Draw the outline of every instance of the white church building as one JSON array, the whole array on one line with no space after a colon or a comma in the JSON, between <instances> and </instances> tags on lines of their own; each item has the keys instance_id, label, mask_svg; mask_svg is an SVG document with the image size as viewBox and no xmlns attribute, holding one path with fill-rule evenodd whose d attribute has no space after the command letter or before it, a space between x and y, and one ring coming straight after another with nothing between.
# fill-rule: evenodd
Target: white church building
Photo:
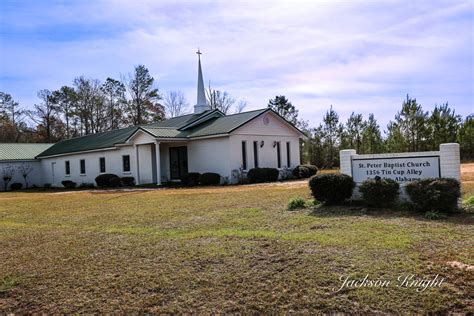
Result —
<instances>
[{"instance_id":1,"label":"white church building","mask_svg":"<svg viewBox=\"0 0 474 316\"><path fill-rule=\"evenodd\" d=\"M21 159L1 159L12 155L4 150L11 150L16 144L0 144L0 169L7 167L15 168L26 161L34 164L36 169L30 181L39 187L47 183L60 188L62 180L70 180L78 183L95 183L96 176L106 173L112 173L121 177L132 176L137 184L162 183L181 179L183 175L189 172L212 172L220 174L223 182L236 183L236 170L247 171L254 167L293 168L300 163L299 139L304 137L303 133L275 112L268 108L228 115L210 108L206 100L200 58L198 58L197 102L194 108L194 113L168 119L163 121L78 137L61 141L48 147L34 156Z\"/></svg>"}]
</instances>

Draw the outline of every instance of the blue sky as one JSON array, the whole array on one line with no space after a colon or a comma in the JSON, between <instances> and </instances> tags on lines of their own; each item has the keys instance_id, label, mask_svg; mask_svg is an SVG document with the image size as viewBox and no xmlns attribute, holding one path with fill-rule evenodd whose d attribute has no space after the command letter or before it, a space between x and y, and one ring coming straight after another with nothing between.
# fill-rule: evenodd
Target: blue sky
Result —
<instances>
[{"instance_id":1,"label":"blue sky","mask_svg":"<svg viewBox=\"0 0 474 316\"><path fill-rule=\"evenodd\" d=\"M197 68L196 49L201 47L205 83L210 80L214 88L228 91L232 96L249 101L248 110L265 107L269 99L280 94L286 95L300 111L302 117L313 125L318 124L331 103L344 121L353 110L367 115L373 112L383 128L399 109L407 93L416 98L426 110L432 110L433 106L447 101L463 116L474 112L474 1L221 1L213 2L195 1L111 1L107 0L81 1L18 1L0 0L0 91L8 92L26 108L38 102L36 91L46 88L52 90L71 84L75 77L82 75L103 80L108 77L119 78L133 69L134 65L143 64L149 68L160 90L183 90L190 104L195 104Z\"/></svg>"}]
</instances>

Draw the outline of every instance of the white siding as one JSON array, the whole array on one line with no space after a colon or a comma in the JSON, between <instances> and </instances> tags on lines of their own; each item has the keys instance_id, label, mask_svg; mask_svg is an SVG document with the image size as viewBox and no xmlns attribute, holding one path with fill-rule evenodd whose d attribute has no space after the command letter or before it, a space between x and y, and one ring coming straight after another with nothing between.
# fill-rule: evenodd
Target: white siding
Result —
<instances>
[{"instance_id":1,"label":"white siding","mask_svg":"<svg viewBox=\"0 0 474 316\"><path fill-rule=\"evenodd\" d=\"M268 167L277 168L277 146L273 147L274 142L280 142L281 168L287 167L287 156L286 143L290 142L290 169L300 164L299 137L299 133L289 126L278 117L272 113L267 113L266 124L264 122L264 116L259 117L236 130L230 135L230 162L231 170L240 168L242 165L242 141L246 141L247 151L247 170L255 167L254 160L254 151L253 142L257 140L258 146L258 159L259 167ZM263 146L260 145L263 140Z\"/></svg>"},{"instance_id":2,"label":"white siding","mask_svg":"<svg viewBox=\"0 0 474 316\"><path fill-rule=\"evenodd\" d=\"M80 153L63 156L42 159L41 164L43 172L43 179L42 183L50 183L54 186L58 187L62 187L61 181L66 180L70 180L75 182L79 185L82 183L91 183L95 184L95 178L100 174L99 163L99 158L104 156L106 163L106 173L112 173L121 176L132 176L136 178L136 166L135 151L133 146L124 146L114 150L108 150L86 153ZM130 172L123 172L122 167L122 155L130 155ZM86 171L85 175L80 175L80 160L85 159ZM65 161L70 161L70 175L65 175ZM54 163L54 178L52 167Z\"/></svg>"},{"instance_id":3,"label":"white siding","mask_svg":"<svg viewBox=\"0 0 474 316\"><path fill-rule=\"evenodd\" d=\"M28 187L32 187L34 185L39 187L43 186L42 174L42 170L41 165L39 161L16 161L14 162L0 162L0 191L4 191L4 182L1 178L2 172L3 169L9 167L13 168L15 172L12 181L8 185L8 190L10 189L9 186L13 183L22 183L25 189L26 185L23 177L18 169L22 164L29 164L32 168L32 170L27 177Z\"/></svg>"},{"instance_id":4,"label":"white siding","mask_svg":"<svg viewBox=\"0 0 474 316\"><path fill-rule=\"evenodd\" d=\"M188 143L188 172L197 172L201 173L208 172L213 172L218 173L223 177L230 177L231 171L232 169L230 164L231 156L230 158L229 137L221 137L217 138L211 138L199 140L193 140Z\"/></svg>"}]
</instances>

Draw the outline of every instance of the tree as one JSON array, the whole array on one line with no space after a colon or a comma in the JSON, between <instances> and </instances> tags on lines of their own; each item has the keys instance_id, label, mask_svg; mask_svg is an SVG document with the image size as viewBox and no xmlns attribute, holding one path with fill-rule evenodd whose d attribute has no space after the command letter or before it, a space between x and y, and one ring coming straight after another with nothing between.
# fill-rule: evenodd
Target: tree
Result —
<instances>
[{"instance_id":1,"label":"tree","mask_svg":"<svg viewBox=\"0 0 474 316\"><path fill-rule=\"evenodd\" d=\"M398 112L395 117L395 123L403 138L405 146L404 151L410 151L415 152L427 149L429 135L429 131L427 123L428 119L428 112L424 112L421 106L416 101L416 99L411 99L407 94L407 99L403 102L401 111Z\"/></svg>"},{"instance_id":2,"label":"tree","mask_svg":"<svg viewBox=\"0 0 474 316\"><path fill-rule=\"evenodd\" d=\"M352 113L347 121L345 129L346 129L346 135L349 147L356 150L357 153L361 153L362 143L362 138L363 130L365 129L366 123L363 119L362 114L355 114L353 111Z\"/></svg>"},{"instance_id":3,"label":"tree","mask_svg":"<svg viewBox=\"0 0 474 316\"><path fill-rule=\"evenodd\" d=\"M182 91L169 91L165 94L164 99L164 105L168 114L170 118L179 116L184 114L185 110L186 112L190 104L186 101L186 99Z\"/></svg>"},{"instance_id":4,"label":"tree","mask_svg":"<svg viewBox=\"0 0 474 316\"><path fill-rule=\"evenodd\" d=\"M472 114L467 117L461 125L458 131L457 140L460 145L460 149L461 159L466 160L470 160L474 159L474 114Z\"/></svg>"},{"instance_id":5,"label":"tree","mask_svg":"<svg viewBox=\"0 0 474 316\"><path fill-rule=\"evenodd\" d=\"M20 109L18 102L14 100L10 94L2 92L0 92L0 130L3 137L0 137L0 141L17 142L19 139L22 127L25 127L25 124L21 121L24 111Z\"/></svg>"},{"instance_id":6,"label":"tree","mask_svg":"<svg viewBox=\"0 0 474 316\"><path fill-rule=\"evenodd\" d=\"M10 166L7 166L2 169L2 178L4 182L4 191L7 191L8 185L11 180L12 180L15 173L15 169L14 168Z\"/></svg>"},{"instance_id":7,"label":"tree","mask_svg":"<svg viewBox=\"0 0 474 316\"><path fill-rule=\"evenodd\" d=\"M248 106L248 102L245 100L242 99L238 101L236 105L235 112L235 113L239 113L243 112L246 107Z\"/></svg>"},{"instance_id":8,"label":"tree","mask_svg":"<svg viewBox=\"0 0 474 316\"><path fill-rule=\"evenodd\" d=\"M124 105L126 104L125 95L126 90L125 85L121 82L112 78L108 77L101 87L101 91L103 92L106 101L107 107L107 118L108 120L107 129L111 130L116 129L122 126L127 123L124 117Z\"/></svg>"},{"instance_id":9,"label":"tree","mask_svg":"<svg viewBox=\"0 0 474 316\"><path fill-rule=\"evenodd\" d=\"M339 125L339 116L336 112L331 105L329 110L328 110L323 118L322 132L323 132L324 145L327 156L326 157L326 162L328 167L332 167L336 165L337 159L336 155L338 150L338 140L340 137L341 132L341 128Z\"/></svg>"},{"instance_id":10,"label":"tree","mask_svg":"<svg viewBox=\"0 0 474 316\"><path fill-rule=\"evenodd\" d=\"M229 92L217 90L211 88L210 82L209 81L209 86L207 91L206 92L207 101L211 109L217 109L222 112L222 113L227 114L236 101L237 100L228 93Z\"/></svg>"},{"instance_id":11,"label":"tree","mask_svg":"<svg viewBox=\"0 0 474 316\"><path fill-rule=\"evenodd\" d=\"M427 123L429 124L429 129L431 133L429 139L431 150L439 150L439 145L442 143L456 142L457 132L460 124L462 120L461 116L454 113L456 112L449 107L448 103L447 103L440 106L436 105L429 118Z\"/></svg>"},{"instance_id":12,"label":"tree","mask_svg":"<svg viewBox=\"0 0 474 316\"><path fill-rule=\"evenodd\" d=\"M63 113L65 119L66 129L65 127L66 134L66 138L70 138L70 121L73 115L76 104L78 100L78 96L75 91L73 87L63 86L58 90L52 92L51 99L56 108L59 112Z\"/></svg>"},{"instance_id":13,"label":"tree","mask_svg":"<svg viewBox=\"0 0 474 316\"><path fill-rule=\"evenodd\" d=\"M282 95L278 96L277 96L273 99L269 99L268 107L272 109L273 110L292 124L296 126L298 123L298 111L286 97Z\"/></svg>"},{"instance_id":14,"label":"tree","mask_svg":"<svg viewBox=\"0 0 474 316\"><path fill-rule=\"evenodd\" d=\"M378 153L382 152L383 148L383 141L379 125L374 117L374 114L370 113L367 121L366 122L362 132L362 148L361 153L371 154Z\"/></svg>"},{"instance_id":15,"label":"tree","mask_svg":"<svg viewBox=\"0 0 474 316\"><path fill-rule=\"evenodd\" d=\"M33 168L31 164L26 163L22 163L19 167L18 165L18 169L20 173L24 179L26 189L27 187L28 189L28 183L27 178L29 174L33 171Z\"/></svg>"},{"instance_id":16,"label":"tree","mask_svg":"<svg viewBox=\"0 0 474 316\"><path fill-rule=\"evenodd\" d=\"M148 69L142 65L136 66L133 74L129 74L126 84L127 90L131 98L129 102L129 109L132 121L134 125L143 124L155 120L163 120L165 116L165 112L164 107L160 104L158 102L161 98L157 89L153 87L154 83L154 79L150 74Z\"/></svg>"},{"instance_id":17,"label":"tree","mask_svg":"<svg viewBox=\"0 0 474 316\"><path fill-rule=\"evenodd\" d=\"M51 131L51 126L57 112L57 108L52 101L52 94L50 90L45 89L38 92L38 96L42 101L42 103L33 105L35 110L28 112L30 118L34 121L39 125L42 125L45 131L45 142L52 142Z\"/></svg>"}]
</instances>

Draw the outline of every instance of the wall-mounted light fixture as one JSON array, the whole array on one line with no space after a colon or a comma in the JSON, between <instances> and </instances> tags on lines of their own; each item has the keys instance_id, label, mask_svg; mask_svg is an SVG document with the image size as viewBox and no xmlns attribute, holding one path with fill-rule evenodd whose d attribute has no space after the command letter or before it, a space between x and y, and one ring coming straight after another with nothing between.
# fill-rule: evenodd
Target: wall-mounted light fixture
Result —
<instances>
[{"instance_id":1,"label":"wall-mounted light fixture","mask_svg":"<svg viewBox=\"0 0 474 316\"><path fill-rule=\"evenodd\" d=\"M260 147L263 147L264 146L264 142L265 141L261 140L260 145Z\"/></svg>"},{"instance_id":2,"label":"wall-mounted light fixture","mask_svg":"<svg viewBox=\"0 0 474 316\"><path fill-rule=\"evenodd\" d=\"M277 144L277 141L274 141L273 144L273 148L275 148Z\"/></svg>"}]
</instances>

